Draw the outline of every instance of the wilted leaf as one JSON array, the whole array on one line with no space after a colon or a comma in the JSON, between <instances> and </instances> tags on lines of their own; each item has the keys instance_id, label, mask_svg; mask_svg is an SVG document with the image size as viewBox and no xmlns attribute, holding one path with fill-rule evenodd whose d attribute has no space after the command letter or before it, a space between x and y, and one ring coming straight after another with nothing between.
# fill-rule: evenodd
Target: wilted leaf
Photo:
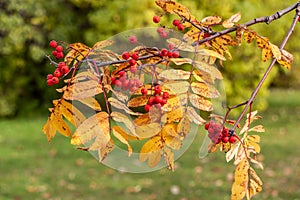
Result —
<instances>
[{"instance_id":1,"label":"wilted leaf","mask_svg":"<svg viewBox=\"0 0 300 200\"><path fill-rule=\"evenodd\" d=\"M80 125L86 118L85 117L77 108L70 103L62 99L58 105L57 105L59 108L59 112L71 123L76 126Z\"/></svg>"},{"instance_id":2,"label":"wilted leaf","mask_svg":"<svg viewBox=\"0 0 300 200\"><path fill-rule=\"evenodd\" d=\"M107 157L108 153L112 151L114 147L114 145L113 140L111 140L105 145L107 146L102 146L102 147L98 149L98 153L99 161L101 162Z\"/></svg>"},{"instance_id":3,"label":"wilted leaf","mask_svg":"<svg viewBox=\"0 0 300 200\"><path fill-rule=\"evenodd\" d=\"M190 75L190 72L188 71L186 71L178 69L167 69L169 70L165 70L159 74L159 78L163 78L169 80L180 80L184 79L185 80L189 79Z\"/></svg>"},{"instance_id":4,"label":"wilted leaf","mask_svg":"<svg viewBox=\"0 0 300 200\"><path fill-rule=\"evenodd\" d=\"M253 31L251 31L247 29L245 29L243 33L245 41L248 43L251 43L255 37L256 35L257 34Z\"/></svg>"},{"instance_id":5,"label":"wilted leaf","mask_svg":"<svg viewBox=\"0 0 300 200\"><path fill-rule=\"evenodd\" d=\"M104 41L100 41L94 44L94 47L93 45L92 50L101 49L108 46L112 45L114 43L113 40L102 40Z\"/></svg>"},{"instance_id":6,"label":"wilted leaf","mask_svg":"<svg viewBox=\"0 0 300 200\"><path fill-rule=\"evenodd\" d=\"M172 14L176 14L180 16L185 17L188 19L191 19L192 16L191 15L189 9L182 5L182 4L175 2L171 0L157 0L154 2L166 12Z\"/></svg>"},{"instance_id":7,"label":"wilted leaf","mask_svg":"<svg viewBox=\"0 0 300 200\"><path fill-rule=\"evenodd\" d=\"M208 98L216 98L220 96L220 95L216 88L215 88L211 85L207 84L203 82L195 82L191 83L191 88L194 93L202 96Z\"/></svg>"},{"instance_id":8,"label":"wilted leaf","mask_svg":"<svg viewBox=\"0 0 300 200\"><path fill-rule=\"evenodd\" d=\"M262 49L262 58L263 62L265 62L273 57L272 51L271 48L269 44L265 44L267 45Z\"/></svg>"},{"instance_id":9,"label":"wilted leaf","mask_svg":"<svg viewBox=\"0 0 300 200\"><path fill-rule=\"evenodd\" d=\"M282 54L278 46L275 45L269 42L271 50L273 55L276 59L277 60L281 60L281 56Z\"/></svg>"},{"instance_id":10,"label":"wilted leaf","mask_svg":"<svg viewBox=\"0 0 300 200\"><path fill-rule=\"evenodd\" d=\"M282 50L282 55L280 60L277 60L278 63L284 67L288 69L292 68L291 67L291 63L295 60L294 59L293 55L288 52L284 50Z\"/></svg>"},{"instance_id":11,"label":"wilted leaf","mask_svg":"<svg viewBox=\"0 0 300 200\"><path fill-rule=\"evenodd\" d=\"M168 166L168 169L172 171L174 171L174 154L169 148L165 148L164 151L164 159Z\"/></svg>"},{"instance_id":12,"label":"wilted leaf","mask_svg":"<svg viewBox=\"0 0 300 200\"><path fill-rule=\"evenodd\" d=\"M167 102L162 108L163 111L168 112L176 109L186 104L187 104L187 96L188 98L187 94L181 94L179 95L173 95L169 98Z\"/></svg>"},{"instance_id":13,"label":"wilted leaf","mask_svg":"<svg viewBox=\"0 0 300 200\"><path fill-rule=\"evenodd\" d=\"M241 19L241 15L239 11L238 13L237 13L233 15L227 20L226 20L222 23L223 27L228 28L229 28L233 27L235 23L239 21Z\"/></svg>"},{"instance_id":14,"label":"wilted leaf","mask_svg":"<svg viewBox=\"0 0 300 200\"><path fill-rule=\"evenodd\" d=\"M161 117L161 121L165 123L177 122L182 118L183 114L183 108L181 107L178 108L169 112L167 112Z\"/></svg>"},{"instance_id":15,"label":"wilted leaf","mask_svg":"<svg viewBox=\"0 0 300 200\"><path fill-rule=\"evenodd\" d=\"M235 156L236 158L239 150L240 144L241 143L237 143L233 145L232 145L230 150L226 153L226 160L227 162L231 161Z\"/></svg>"},{"instance_id":16,"label":"wilted leaf","mask_svg":"<svg viewBox=\"0 0 300 200\"><path fill-rule=\"evenodd\" d=\"M190 94L189 97L189 99L193 106L201 110L208 111L212 111L213 108L212 105L211 101L208 100L202 97L195 94Z\"/></svg>"}]
</instances>

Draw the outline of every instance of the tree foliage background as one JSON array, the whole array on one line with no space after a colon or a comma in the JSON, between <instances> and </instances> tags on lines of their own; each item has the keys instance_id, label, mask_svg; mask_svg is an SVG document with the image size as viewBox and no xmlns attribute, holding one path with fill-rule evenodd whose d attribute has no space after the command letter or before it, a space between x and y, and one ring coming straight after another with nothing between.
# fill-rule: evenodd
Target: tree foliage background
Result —
<instances>
[{"instance_id":1,"label":"tree foliage background","mask_svg":"<svg viewBox=\"0 0 300 200\"><path fill-rule=\"evenodd\" d=\"M39 0L0 0L0 111L0 117L22 115L34 115L37 111L46 110L50 103L49 99L53 99L53 95L56 95L54 90L47 87L46 76L51 70L45 55L51 53L48 43L52 39L64 41L71 43L79 41L91 45L100 40L108 38L113 35L129 29L154 26L152 19L153 15L162 13L152 0L131 0L127 1L119 0L53 0L49 1ZM225 61L224 68L225 84L229 105L242 102L248 98L257 82L268 65L261 62L260 54L254 46L245 45L237 50L231 51L233 55L233 61ZM242 1L234 0L228 1L207 0L197 1L187 0L181 1L190 8L197 18L202 18L209 15L219 15L226 18L239 11L242 15L241 23L251 20L256 17L269 15L294 3L294 1L268 0L264 1L252 0ZM275 70L262 89L257 100L256 105L262 109L266 107L266 102L263 97L267 95L267 87L271 85L278 87L289 87L300 88L300 81L296 79L300 74L300 70L296 68L300 62L297 53L300 49L296 32L287 45L286 49L295 55L295 62L291 72L287 73L282 68ZM290 25L293 16L291 12L289 15L277 20L269 25L263 24L252 26L256 31L267 37L275 44L279 45Z\"/></svg>"}]
</instances>

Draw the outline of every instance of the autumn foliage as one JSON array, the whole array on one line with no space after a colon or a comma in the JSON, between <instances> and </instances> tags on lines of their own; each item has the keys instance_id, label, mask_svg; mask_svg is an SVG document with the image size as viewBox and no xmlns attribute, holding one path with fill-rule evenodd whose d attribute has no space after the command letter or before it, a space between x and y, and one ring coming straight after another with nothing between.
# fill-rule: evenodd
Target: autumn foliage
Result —
<instances>
[{"instance_id":1,"label":"autumn foliage","mask_svg":"<svg viewBox=\"0 0 300 200\"><path fill-rule=\"evenodd\" d=\"M71 144L97 155L98 161L103 162L117 146L124 146L127 153L124 159L131 157L133 153L138 153L140 162L147 162L150 168L154 167L164 161L170 170L174 170L174 164L176 152L180 151L185 142L187 137L200 127L205 128L208 132L199 153L200 158L219 149L225 153L227 163L232 160L236 167L231 199L249 199L254 195L262 190L262 182L254 168L264 169L257 156L260 152L260 133L265 131L262 125L250 125L261 118L256 111L251 110L252 100L241 105L251 106L244 123L227 119L230 109L226 112L224 108L221 113L214 108L214 101L222 96L216 84L224 78L215 64L221 65L228 59L233 59L228 47L240 46L243 40L247 43L255 43L262 52L262 61L265 62L272 59L284 67L290 69L293 56L254 31L244 24L238 24L242 16L239 12L228 19L223 20L221 16L209 16L199 20L195 18L185 6L170 0L156 0L156 4L161 8L164 14L170 14L178 16L170 25L160 26L156 29L150 28L145 31L126 32L106 40L97 42L92 48L81 43L67 44L64 60L56 64L49 55L50 61L56 68L58 74L48 79L48 85L58 84L58 80L52 83L53 77L57 77L63 86L56 90L61 94L61 98L53 101L53 108L49 108L51 114L43 128L49 142L57 132L71 138ZM162 15L153 17L153 23L160 23ZM55 42L51 41L50 45L57 48ZM62 62L68 70L62 70ZM61 58L54 55L58 60Z\"/></svg>"}]
</instances>

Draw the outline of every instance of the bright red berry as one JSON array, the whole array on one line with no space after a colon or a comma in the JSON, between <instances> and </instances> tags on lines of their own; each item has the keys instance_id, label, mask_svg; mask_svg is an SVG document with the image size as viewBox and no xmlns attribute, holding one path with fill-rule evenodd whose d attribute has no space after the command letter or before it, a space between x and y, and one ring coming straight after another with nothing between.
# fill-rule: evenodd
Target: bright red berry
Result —
<instances>
[{"instance_id":1,"label":"bright red berry","mask_svg":"<svg viewBox=\"0 0 300 200\"><path fill-rule=\"evenodd\" d=\"M66 63L64 62L59 62L58 64L58 68L63 68L61 67L66 66Z\"/></svg>"},{"instance_id":2,"label":"bright red berry","mask_svg":"<svg viewBox=\"0 0 300 200\"><path fill-rule=\"evenodd\" d=\"M169 97L169 93L167 92L163 92L162 98L164 99L168 99Z\"/></svg>"},{"instance_id":3,"label":"bright red berry","mask_svg":"<svg viewBox=\"0 0 300 200\"><path fill-rule=\"evenodd\" d=\"M147 95L148 91L148 89L146 88L142 88L141 91L142 95Z\"/></svg>"},{"instance_id":4,"label":"bright red berry","mask_svg":"<svg viewBox=\"0 0 300 200\"><path fill-rule=\"evenodd\" d=\"M169 58L172 58L173 56L172 52L169 51L167 55Z\"/></svg>"},{"instance_id":5,"label":"bright red berry","mask_svg":"<svg viewBox=\"0 0 300 200\"><path fill-rule=\"evenodd\" d=\"M154 16L153 19L154 24L155 23L159 23L160 21L160 17L158 16Z\"/></svg>"},{"instance_id":6,"label":"bright red berry","mask_svg":"<svg viewBox=\"0 0 300 200\"><path fill-rule=\"evenodd\" d=\"M172 57L174 58L178 58L179 56L179 52L178 51L174 51L173 53L172 51Z\"/></svg>"},{"instance_id":7,"label":"bright red berry","mask_svg":"<svg viewBox=\"0 0 300 200\"><path fill-rule=\"evenodd\" d=\"M126 72L124 71L120 71L118 74L122 77L126 75Z\"/></svg>"},{"instance_id":8,"label":"bright red berry","mask_svg":"<svg viewBox=\"0 0 300 200\"><path fill-rule=\"evenodd\" d=\"M51 79L53 84L58 84L59 82L59 81L58 77L54 77Z\"/></svg>"},{"instance_id":9,"label":"bright red berry","mask_svg":"<svg viewBox=\"0 0 300 200\"><path fill-rule=\"evenodd\" d=\"M300 22L300 16L298 19L298 22Z\"/></svg>"},{"instance_id":10,"label":"bright red berry","mask_svg":"<svg viewBox=\"0 0 300 200\"><path fill-rule=\"evenodd\" d=\"M229 142L231 143L235 143L237 140L237 136L236 135L232 135L231 137L230 135Z\"/></svg>"},{"instance_id":11,"label":"bright red berry","mask_svg":"<svg viewBox=\"0 0 300 200\"><path fill-rule=\"evenodd\" d=\"M52 86L53 85L52 78L47 80L47 84L48 86Z\"/></svg>"},{"instance_id":12,"label":"bright red berry","mask_svg":"<svg viewBox=\"0 0 300 200\"><path fill-rule=\"evenodd\" d=\"M53 77L53 75L52 74L48 74L47 76L47 80L54 78Z\"/></svg>"},{"instance_id":13,"label":"bright red berry","mask_svg":"<svg viewBox=\"0 0 300 200\"><path fill-rule=\"evenodd\" d=\"M145 111L148 112L149 112L152 106L147 104L144 106Z\"/></svg>"},{"instance_id":14,"label":"bright red berry","mask_svg":"<svg viewBox=\"0 0 300 200\"><path fill-rule=\"evenodd\" d=\"M205 124L205 127L204 127L207 131L209 129L210 125L210 123Z\"/></svg>"},{"instance_id":15,"label":"bright red berry","mask_svg":"<svg viewBox=\"0 0 300 200\"><path fill-rule=\"evenodd\" d=\"M227 136L223 137L222 136L222 141L223 143L227 143L228 142L230 138Z\"/></svg>"},{"instance_id":16,"label":"bright red berry","mask_svg":"<svg viewBox=\"0 0 300 200\"><path fill-rule=\"evenodd\" d=\"M181 25L180 20L176 19L174 19L172 23L173 23L174 26L178 26L180 23Z\"/></svg>"},{"instance_id":17,"label":"bright red berry","mask_svg":"<svg viewBox=\"0 0 300 200\"><path fill-rule=\"evenodd\" d=\"M52 55L55 57L57 57L58 52L55 50L53 52L52 50Z\"/></svg>"},{"instance_id":18,"label":"bright red berry","mask_svg":"<svg viewBox=\"0 0 300 200\"><path fill-rule=\"evenodd\" d=\"M131 73L135 74L138 70L136 66L131 66L130 69Z\"/></svg>"},{"instance_id":19,"label":"bright red berry","mask_svg":"<svg viewBox=\"0 0 300 200\"><path fill-rule=\"evenodd\" d=\"M61 71L63 74L67 74L69 71L69 67L66 65L65 65L61 67Z\"/></svg>"},{"instance_id":20,"label":"bright red berry","mask_svg":"<svg viewBox=\"0 0 300 200\"><path fill-rule=\"evenodd\" d=\"M63 51L63 47L60 45L58 46L57 46L55 50L58 52L62 52Z\"/></svg>"},{"instance_id":21,"label":"bright red berry","mask_svg":"<svg viewBox=\"0 0 300 200\"><path fill-rule=\"evenodd\" d=\"M60 77L62 75L59 69L56 69L53 74L55 78L56 77Z\"/></svg>"},{"instance_id":22,"label":"bright red berry","mask_svg":"<svg viewBox=\"0 0 300 200\"><path fill-rule=\"evenodd\" d=\"M136 64L136 60L134 59L130 59L129 62L130 65L133 66Z\"/></svg>"},{"instance_id":23,"label":"bright red berry","mask_svg":"<svg viewBox=\"0 0 300 200\"><path fill-rule=\"evenodd\" d=\"M184 29L184 25L183 24L179 24L177 27L177 28L179 31L183 31Z\"/></svg>"},{"instance_id":24,"label":"bright red berry","mask_svg":"<svg viewBox=\"0 0 300 200\"><path fill-rule=\"evenodd\" d=\"M156 94L160 94L162 91L162 87L160 85L156 85L154 88L154 93Z\"/></svg>"},{"instance_id":25,"label":"bright red berry","mask_svg":"<svg viewBox=\"0 0 300 200\"><path fill-rule=\"evenodd\" d=\"M114 86L115 85L115 81L118 80L114 77L111 77L111 82Z\"/></svg>"},{"instance_id":26,"label":"bright red berry","mask_svg":"<svg viewBox=\"0 0 300 200\"><path fill-rule=\"evenodd\" d=\"M153 101L155 102L153 103L160 104L162 103L162 97L160 96L155 96Z\"/></svg>"},{"instance_id":27,"label":"bright red berry","mask_svg":"<svg viewBox=\"0 0 300 200\"><path fill-rule=\"evenodd\" d=\"M122 86L122 82L119 80L115 80L114 85L117 87L121 87Z\"/></svg>"},{"instance_id":28,"label":"bright red berry","mask_svg":"<svg viewBox=\"0 0 300 200\"><path fill-rule=\"evenodd\" d=\"M167 99L164 99L163 97L161 104L162 106L166 104L167 103Z\"/></svg>"},{"instance_id":29,"label":"bright red berry","mask_svg":"<svg viewBox=\"0 0 300 200\"><path fill-rule=\"evenodd\" d=\"M139 54L137 52L133 52L135 53L132 53L131 57L133 58L131 59L137 60L139 58Z\"/></svg>"},{"instance_id":30,"label":"bright red berry","mask_svg":"<svg viewBox=\"0 0 300 200\"><path fill-rule=\"evenodd\" d=\"M154 101L154 97L150 97L147 103L149 105L153 105Z\"/></svg>"},{"instance_id":31,"label":"bright red berry","mask_svg":"<svg viewBox=\"0 0 300 200\"><path fill-rule=\"evenodd\" d=\"M49 47L56 48L57 46L57 42L55 40L51 40L49 44L51 46Z\"/></svg>"},{"instance_id":32,"label":"bright red berry","mask_svg":"<svg viewBox=\"0 0 300 200\"><path fill-rule=\"evenodd\" d=\"M166 49L162 49L160 53L161 56L167 56L168 54L168 50Z\"/></svg>"},{"instance_id":33,"label":"bright red berry","mask_svg":"<svg viewBox=\"0 0 300 200\"><path fill-rule=\"evenodd\" d=\"M129 52L126 51L122 53L122 58L126 60L130 58L130 56Z\"/></svg>"},{"instance_id":34,"label":"bright red berry","mask_svg":"<svg viewBox=\"0 0 300 200\"><path fill-rule=\"evenodd\" d=\"M58 60L64 57L64 56L63 52L60 52L56 51L57 53L56 57Z\"/></svg>"}]
</instances>

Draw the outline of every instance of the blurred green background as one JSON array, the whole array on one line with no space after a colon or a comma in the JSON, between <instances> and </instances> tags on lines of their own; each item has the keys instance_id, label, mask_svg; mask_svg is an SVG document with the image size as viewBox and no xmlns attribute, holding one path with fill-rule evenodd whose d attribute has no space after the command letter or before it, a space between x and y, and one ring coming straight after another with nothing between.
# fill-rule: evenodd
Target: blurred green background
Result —
<instances>
[{"instance_id":1,"label":"blurred green background","mask_svg":"<svg viewBox=\"0 0 300 200\"><path fill-rule=\"evenodd\" d=\"M82 42L90 46L99 41L126 30L144 27L155 26L152 21L153 15L163 13L152 0L6 0L0 0L0 141L0 199L112 199L176 199L180 200L195 199L229 199L233 168L232 164L226 164L222 153L214 154L202 160L198 160L198 152L203 136L199 135L190 149L177 163L176 171L172 173L165 169L148 174L122 174L99 164L89 154L74 150L67 139L62 136L57 137L49 145L40 130L47 118L52 99L58 97L54 87L46 86L46 75L54 71L45 55L50 54L49 41L53 39L69 43ZM300 199L299 187L300 179L299 141L300 137L298 131L300 117L300 92L296 92L300 88L299 49L299 27L297 27L285 49L294 54L295 60L292 70L288 72L277 65L259 94L254 106L262 110L268 108L263 114L263 122L268 132L263 136L261 160L265 163L265 171L258 171L264 181L264 192L254 199L270 199L274 200L289 199ZM225 62L223 70L225 78L225 84L229 106L246 101L268 64L261 61L261 50L252 45L244 44L240 47L231 48L234 60ZM270 15L297 2L290 0L223 0L205 0L199 1L181 0L198 19L211 15L219 15L226 19L240 10L242 16L241 23L263 16ZM284 37L294 15L293 12L268 25L264 24L252 26L256 31L269 38L272 43L279 45ZM173 18L163 17L162 24L168 24Z\"/></svg>"}]
</instances>

